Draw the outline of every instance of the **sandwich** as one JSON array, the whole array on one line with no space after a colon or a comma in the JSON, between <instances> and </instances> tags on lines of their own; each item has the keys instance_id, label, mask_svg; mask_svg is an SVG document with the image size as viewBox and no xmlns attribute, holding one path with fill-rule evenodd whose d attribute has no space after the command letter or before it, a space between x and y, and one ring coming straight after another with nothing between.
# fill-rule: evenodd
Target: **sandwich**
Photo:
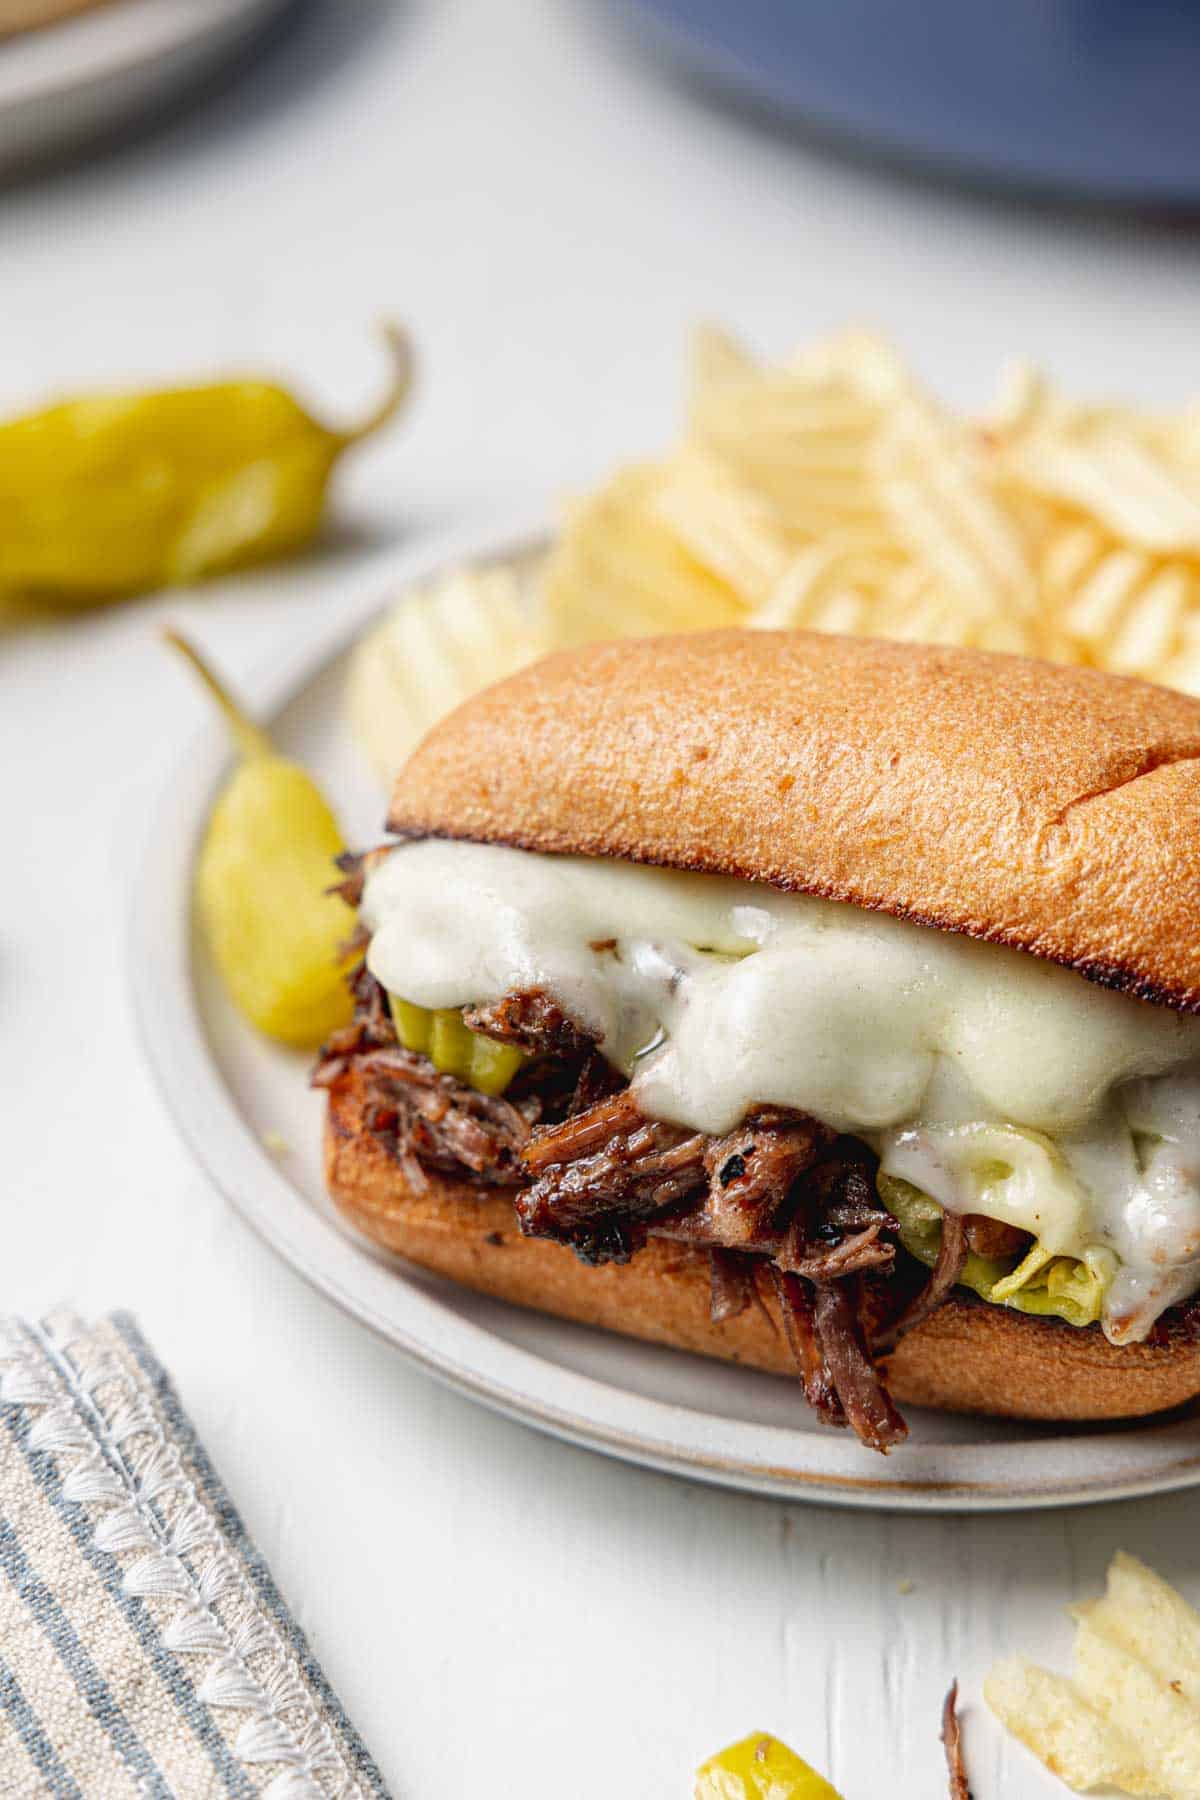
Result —
<instances>
[{"instance_id":1,"label":"sandwich","mask_svg":"<svg viewBox=\"0 0 1200 1800\"><path fill-rule=\"evenodd\" d=\"M314 1081L327 1092L326 1169L332 1198L361 1232L413 1262L525 1307L779 1374L795 1370L817 1415L884 1452L906 1436L899 1403L1044 1420L1118 1419L1178 1406L1200 1389L1200 701L1136 681L981 652L810 634L723 631L604 644L556 654L475 696L432 730L397 777L384 847L346 861L342 891L360 913L355 1019L323 1048Z\"/></svg>"}]
</instances>

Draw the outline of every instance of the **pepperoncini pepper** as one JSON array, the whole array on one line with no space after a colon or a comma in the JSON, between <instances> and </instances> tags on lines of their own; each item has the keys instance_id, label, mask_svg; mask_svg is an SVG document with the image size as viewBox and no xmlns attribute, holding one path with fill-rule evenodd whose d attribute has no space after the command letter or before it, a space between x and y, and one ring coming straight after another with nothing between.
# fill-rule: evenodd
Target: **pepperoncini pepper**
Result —
<instances>
[{"instance_id":1,"label":"pepperoncini pepper","mask_svg":"<svg viewBox=\"0 0 1200 1800\"><path fill-rule=\"evenodd\" d=\"M239 763L215 802L196 866L195 895L198 913L212 956L236 1006L260 1031L288 1045L312 1049L351 1017L352 1001L344 980L344 946L354 927L353 912L329 887L333 860L345 847L335 817L315 782L301 767L278 754L266 733L245 717L193 646L175 632L167 638L192 664L224 713L239 751Z\"/></svg>"},{"instance_id":2,"label":"pepperoncini pepper","mask_svg":"<svg viewBox=\"0 0 1200 1800\"><path fill-rule=\"evenodd\" d=\"M330 473L343 451L378 430L402 405L411 386L412 358L408 337L396 326L387 326L393 375L383 401L358 427L337 431L316 421L286 390L272 383L244 380L176 390L78 397L0 426L0 601L13 610L95 605L159 586L182 583L295 551L316 533Z\"/></svg>"},{"instance_id":3,"label":"pepperoncini pepper","mask_svg":"<svg viewBox=\"0 0 1200 1800\"><path fill-rule=\"evenodd\" d=\"M984 1301L1034 1315L1056 1317L1078 1329L1099 1321L1105 1296L1117 1269L1117 1259L1109 1249L1098 1245L1085 1248L1082 1258L1053 1254L1036 1241L1021 1258L990 1259L969 1251L957 1282L971 1289ZM882 1173L876 1178L880 1200L898 1221L900 1241L909 1254L931 1267L936 1263L941 1240L941 1206L906 1181Z\"/></svg>"},{"instance_id":4,"label":"pepperoncini pepper","mask_svg":"<svg viewBox=\"0 0 1200 1800\"><path fill-rule=\"evenodd\" d=\"M765 1733L752 1734L705 1762L696 1773L695 1800L841 1800L834 1788L782 1742Z\"/></svg>"},{"instance_id":5,"label":"pepperoncini pepper","mask_svg":"<svg viewBox=\"0 0 1200 1800\"><path fill-rule=\"evenodd\" d=\"M503 1094L526 1059L525 1051L471 1029L465 1023L460 1009L427 1009L389 994L390 1010L399 1040L406 1049L427 1055L440 1072L450 1074L482 1093L494 1096Z\"/></svg>"}]
</instances>

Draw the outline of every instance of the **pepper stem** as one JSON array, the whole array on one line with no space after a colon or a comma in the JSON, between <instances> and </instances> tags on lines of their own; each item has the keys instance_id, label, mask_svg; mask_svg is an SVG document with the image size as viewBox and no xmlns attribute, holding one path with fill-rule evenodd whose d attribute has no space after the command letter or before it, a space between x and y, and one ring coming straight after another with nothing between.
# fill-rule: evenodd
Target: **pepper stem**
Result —
<instances>
[{"instance_id":1,"label":"pepper stem","mask_svg":"<svg viewBox=\"0 0 1200 1800\"><path fill-rule=\"evenodd\" d=\"M385 319L380 328L391 362L391 378L381 402L360 424L339 434L344 445L353 444L376 432L399 411L407 399L413 383L414 357L411 340L406 330L395 321Z\"/></svg>"},{"instance_id":2,"label":"pepper stem","mask_svg":"<svg viewBox=\"0 0 1200 1800\"><path fill-rule=\"evenodd\" d=\"M241 755L250 758L275 754L274 747L267 733L251 721L238 705L198 650L183 634L171 627L164 631L164 639L188 661L224 715Z\"/></svg>"}]
</instances>

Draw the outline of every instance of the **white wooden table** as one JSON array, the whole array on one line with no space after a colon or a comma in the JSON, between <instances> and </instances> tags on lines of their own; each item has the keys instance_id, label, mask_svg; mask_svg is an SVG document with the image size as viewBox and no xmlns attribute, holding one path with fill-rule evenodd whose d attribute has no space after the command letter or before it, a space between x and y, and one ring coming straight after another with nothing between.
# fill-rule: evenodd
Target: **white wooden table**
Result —
<instances>
[{"instance_id":1,"label":"white wooden table","mask_svg":"<svg viewBox=\"0 0 1200 1800\"><path fill-rule=\"evenodd\" d=\"M167 1364L283 1587L397 1793L428 1800L511 1793L533 1800L683 1797L701 1754L758 1726L784 1734L855 1799L939 1794L938 1706L951 1674L962 1679L978 1800L1055 1792L1021 1752L1005 1749L978 1696L992 1657L1017 1644L1061 1663L1070 1638L1062 1603L1095 1585L1114 1546L1135 1549L1200 1596L1190 1497L1069 1514L918 1521L757 1502L642 1473L537 1437L446 1394L309 1293L229 1213L182 1151L143 1065L128 1007L123 937L129 833L154 766L201 717L201 703L155 642L161 619L179 619L243 676L322 613L331 583L368 550L483 507L552 496L672 430L685 328L700 315L725 319L773 350L852 318L880 321L956 399L981 399L1004 352L1033 349L1069 382L1165 400L1196 379L1197 240L1189 233L943 193L765 133L666 82L588 7L561 0L461 0L456 4L326 0L252 73L154 137L0 197L0 402L7 408L74 385L268 362L311 375L314 391L351 409L378 377L368 326L387 308L411 320L423 350L424 386L409 425L344 472L342 543L313 564L2 641L0 653L0 1117L5 1122L0 1307L34 1311L65 1295L87 1309L134 1308Z\"/></svg>"}]
</instances>

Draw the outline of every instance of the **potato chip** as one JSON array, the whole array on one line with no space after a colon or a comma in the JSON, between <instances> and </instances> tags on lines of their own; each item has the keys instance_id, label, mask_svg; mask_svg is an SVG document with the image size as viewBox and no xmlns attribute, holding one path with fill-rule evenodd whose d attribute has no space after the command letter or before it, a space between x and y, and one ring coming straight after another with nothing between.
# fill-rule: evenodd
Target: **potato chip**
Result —
<instances>
[{"instance_id":1,"label":"potato chip","mask_svg":"<svg viewBox=\"0 0 1200 1800\"><path fill-rule=\"evenodd\" d=\"M1062 622L1068 632L1100 657L1124 620L1126 612L1146 578L1149 565L1143 553L1122 547L1100 552L1088 566L1080 568L1073 592L1064 578L1059 592ZM1067 540L1072 553L1082 548L1079 537Z\"/></svg>"},{"instance_id":2,"label":"potato chip","mask_svg":"<svg viewBox=\"0 0 1200 1800\"><path fill-rule=\"evenodd\" d=\"M818 340L795 354L787 366L789 373L800 381L812 384L840 385L884 408L913 391L912 376L893 345L876 333L862 328L852 327Z\"/></svg>"},{"instance_id":3,"label":"potato chip","mask_svg":"<svg viewBox=\"0 0 1200 1800\"><path fill-rule=\"evenodd\" d=\"M1036 611L1034 574L1022 535L999 503L988 458L979 440L928 405L914 401L897 411L880 437L876 451L876 476L885 506L898 535L966 609L1001 609L1030 618Z\"/></svg>"},{"instance_id":4,"label":"potato chip","mask_svg":"<svg viewBox=\"0 0 1200 1800\"><path fill-rule=\"evenodd\" d=\"M990 442L998 448L1037 438L1078 442L1112 430L1136 440L1148 451L1171 460L1182 455L1181 436L1187 415L1163 416L1105 401L1085 401L1066 395L1025 359L1012 359L1002 367L995 405L981 423Z\"/></svg>"},{"instance_id":5,"label":"potato chip","mask_svg":"<svg viewBox=\"0 0 1200 1800\"><path fill-rule=\"evenodd\" d=\"M1178 466L1171 468L1122 426L1106 425L1077 441L1037 433L1005 453L1005 476L1098 522L1120 541L1150 551L1200 555L1200 492L1193 491L1194 483Z\"/></svg>"},{"instance_id":6,"label":"potato chip","mask_svg":"<svg viewBox=\"0 0 1200 1800\"><path fill-rule=\"evenodd\" d=\"M1077 1622L1073 1682L1017 1658L999 1665L988 1677L984 1694L1003 1723L1051 1768L1079 1791L1105 1783L1127 1794L1165 1796L1167 1800L1196 1800L1200 1795L1200 1617L1168 1583L1135 1558L1119 1552L1110 1565L1105 1596L1072 1610Z\"/></svg>"},{"instance_id":7,"label":"potato chip","mask_svg":"<svg viewBox=\"0 0 1200 1800\"><path fill-rule=\"evenodd\" d=\"M1200 1617L1181 1595L1143 1562L1125 1552L1118 1552L1109 1566L1105 1596L1085 1611L1092 1628L1101 1631L1156 1673L1161 1680L1195 1706L1200 1708Z\"/></svg>"},{"instance_id":8,"label":"potato chip","mask_svg":"<svg viewBox=\"0 0 1200 1800\"><path fill-rule=\"evenodd\" d=\"M718 325L706 324L697 328L692 334L689 357L689 385L693 394L699 394L731 382L752 382L757 376L758 366L753 358L728 331Z\"/></svg>"},{"instance_id":9,"label":"potato chip","mask_svg":"<svg viewBox=\"0 0 1200 1800\"><path fill-rule=\"evenodd\" d=\"M1170 686L1200 697L1200 604L1182 624L1180 644L1169 660L1155 671L1154 678Z\"/></svg>"},{"instance_id":10,"label":"potato chip","mask_svg":"<svg viewBox=\"0 0 1200 1800\"><path fill-rule=\"evenodd\" d=\"M547 561L542 580L548 623L557 643L576 644L602 638L684 630L739 623L747 609L728 585L693 556L656 510L668 479L664 470L651 464L622 470L605 488L573 509Z\"/></svg>"},{"instance_id":11,"label":"potato chip","mask_svg":"<svg viewBox=\"0 0 1200 1800\"><path fill-rule=\"evenodd\" d=\"M903 550L878 529L865 527L832 532L826 539L808 546L793 556L765 603L757 609L752 623L763 628L812 627L817 615L833 596L855 595L864 608L879 600L908 565Z\"/></svg>"},{"instance_id":12,"label":"potato chip","mask_svg":"<svg viewBox=\"0 0 1200 1800\"><path fill-rule=\"evenodd\" d=\"M1113 1725L1137 1742L1138 1754L1155 1791L1171 1795L1173 1800L1200 1795L1200 1711L1143 1662L1112 1639L1103 1627L1112 1623L1109 1614L1096 1621L1093 1608L1081 1609L1074 1650L1076 1684L1087 1696L1089 1703Z\"/></svg>"},{"instance_id":13,"label":"potato chip","mask_svg":"<svg viewBox=\"0 0 1200 1800\"><path fill-rule=\"evenodd\" d=\"M1044 421L1051 402L1051 393L1042 373L1024 358L1011 359L1002 366L995 403L983 426L987 443L994 445L1017 437Z\"/></svg>"},{"instance_id":14,"label":"potato chip","mask_svg":"<svg viewBox=\"0 0 1200 1800\"><path fill-rule=\"evenodd\" d=\"M1154 572L1141 588L1134 605L1127 611L1120 629L1113 634L1104 649L1105 667L1118 674L1151 675L1163 666L1173 651L1191 594L1192 584L1182 570L1165 566Z\"/></svg>"},{"instance_id":15,"label":"potato chip","mask_svg":"<svg viewBox=\"0 0 1200 1800\"><path fill-rule=\"evenodd\" d=\"M403 597L354 649L347 680L346 707L354 729L383 781L388 784L415 745L437 719L475 691L545 653L550 641L528 582L512 569L495 568L458 572Z\"/></svg>"},{"instance_id":16,"label":"potato chip","mask_svg":"<svg viewBox=\"0 0 1200 1800\"><path fill-rule=\"evenodd\" d=\"M722 465L715 455L696 449L686 449L664 467L664 479L652 501L653 514L668 527L685 550L726 585L748 608L762 603L780 579L789 561L789 543L771 504Z\"/></svg>"},{"instance_id":17,"label":"potato chip","mask_svg":"<svg viewBox=\"0 0 1200 1800\"><path fill-rule=\"evenodd\" d=\"M721 328L707 326L692 341L683 440L661 458L628 465L570 507L540 576L541 614L465 592L413 608L353 669L354 708L382 767L482 672L500 674L539 649L609 637L740 624L862 634L1047 657L1163 682L1200 696L1200 399L1168 414L1068 396L1028 362L1008 365L988 414L976 422L937 402L886 339L855 329L819 339L780 364L763 363Z\"/></svg>"},{"instance_id":18,"label":"potato chip","mask_svg":"<svg viewBox=\"0 0 1200 1800\"><path fill-rule=\"evenodd\" d=\"M887 346L855 334L817 344L784 368L762 368L724 337L708 331L694 355L687 416L688 440L720 458L729 470L771 502L784 528L797 540L818 539L839 525L866 523L879 518L879 505L870 483L867 462L882 413L883 397L898 380L899 362Z\"/></svg>"},{"instance_id":19,"label":"potato chip","mask_svg":"<svg viewBox=\"0 0 1200 1800\"><path fill-rule=\"evenodd\" d=\"M984 1698L1005 1727L1049 1769L1078 1793L1109 1786L1131 1796L1156 1796L1159 1791L1141 1765L1137 1743L1093 1709L1071 1680L1040 1668L1019 1656L994 1666L984 1684Z\"/></svg>"}]
</instances>

